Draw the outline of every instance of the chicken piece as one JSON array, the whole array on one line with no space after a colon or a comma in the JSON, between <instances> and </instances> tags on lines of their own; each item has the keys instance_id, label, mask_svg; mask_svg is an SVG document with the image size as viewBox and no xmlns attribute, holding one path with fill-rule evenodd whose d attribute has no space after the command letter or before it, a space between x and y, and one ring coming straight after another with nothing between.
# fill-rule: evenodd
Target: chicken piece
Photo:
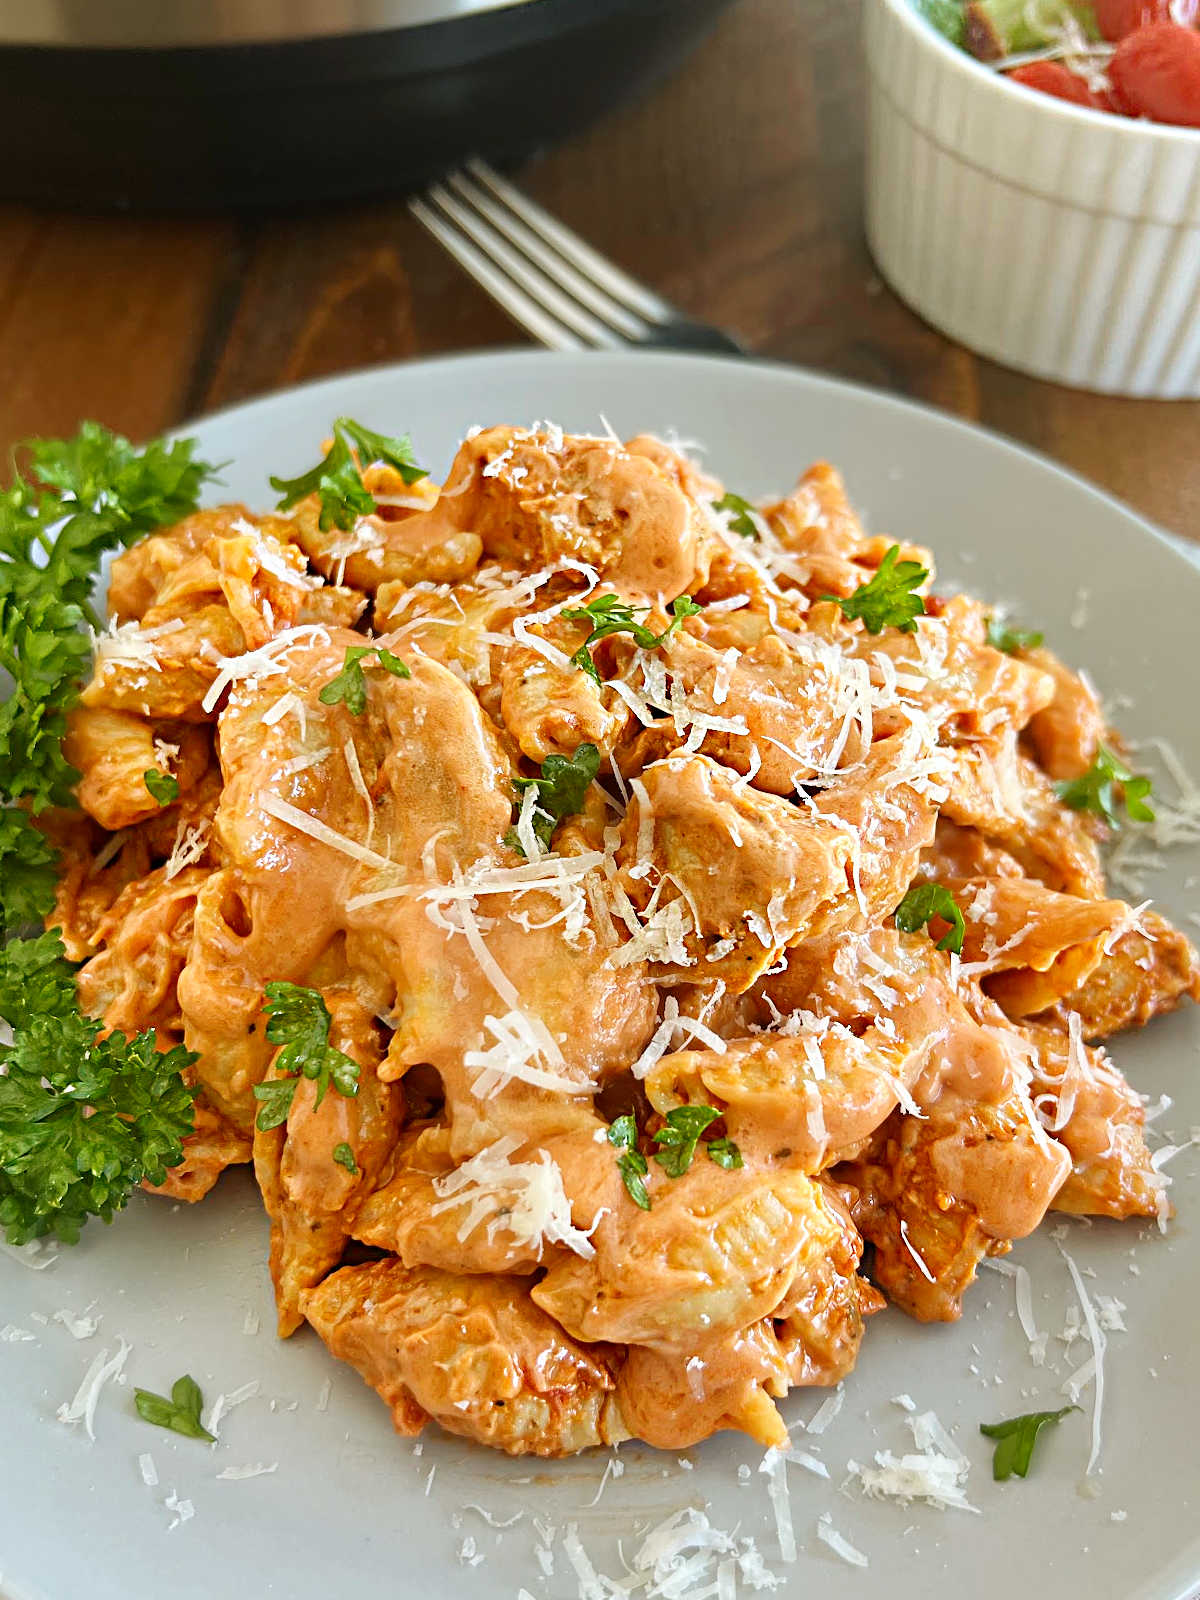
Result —
<instances>
[{"instance_id":1,"label":"chicken piece","mask_svg":"<svg viewBox=\"0 0 1200 1600\"><path fill-rule=\"evenodd\" d=\"M349 1098L331 1088L319 1102L316 1082L300 1077L284 1125L266 1130L256 1128L253 1143L255 1173L271 1223L270 1270L275 1287L280 1337L287 1337L301 1325L304 1296L339 1262L350 1233L356 1206L371 1190L399 1134L403 1099L393 1086L381 1083L376 1073L381 1051L374 1020L348 991L323 991L330 1014L329 1043L360 1064L357 1095Z\"/></svg>"},{"instance_id":2,"label":"chicken piece","mask_svg":"<svg viewBox=\"0 0 1200 1600\"><path fill-rule=\"evenodd\" d=\"M385 584L413 585L419 583L456 584L468 579L480 561L483 544L474 531L445 526L429 509L393 518L378 513L358 518L351 530L319 528L320 502L315 496L303 500L293 509L298 541L317 570L330 580L373 595Z\"/></svg>"},{"instance_id":3,"label":"chicken piece","mask_svg":"<svg viewBox=\"0 0 1200 1600\"><path fill-rule=\"evenodd\" d=\"M246 507L230 505L213 510L197 511L172 527L136 541L129 549L115 556L111 564L107 594L108 617L120 624L140 620L156 602L163 587L201 548L214 532L228 532L235 517L250 515Z\"/></svg>"},{"instance_id":4,"label":"chicken piece","mask_svg":"<svg viewBox=\"0 0 1200 1600\"><path fill-rule=\"evenodd\" d=\"M147 788L145 775L148 771L170 773L183 795L198 783L210 761L210 742L204 730L177 724L152 723L128 712L98 708L85 703L71 711L62 753L82 775L77 791L80 806L111 832L144 821L165 809Z\"/></svg>"},{"instance_id":5,"label":"chicken piece","mask_svg":"<svg viewBox=\"0 0 1200 1600\"><path fill-rule=\"evenodd\" d=\"M670 676L683 691L689 711L742 724L743 733L722 731L706 733L700 750L748 777L753 787L782 796L793 795L815 777L862 760L871 741L870 713L866 708L866 673L814 633L797 634L786 643L772 632L745 647L722 650L685 632L675 636L663 653Z\"/></svg>"},{"instance_id":6,"label":"chicken piece","mask_svg":"<svg viewBox=\"0 0 1200 1600\"><path fill-rule=\"evenodd\" d=\"M605 758L611 753L629 722L629 709L610 691L602 691L588 675L574 667L560 668L526 645L515 645L501 654L498 676L501 688L501 714L505 725L527 759L541 763L551 752L570 757L583 742L593 743ZM553 639L553 630L544 628L537 630Z\"/></svg>"},{"instance_id":7,"label":"chicken piece","mask_svg":"<svg viewBox=\"0 0 1200 1600\"><path fill-rule=\"evenodd\" d=\"M846 1197L828 1180L818 1183L830 1215L841 1225L838 1235L823 1254L805 1264L771 1318L774 1337L786 1364L789 1383L794 1386L831 1386L841 1381L854 1367L865 1329L865 1318L883 1308L885 1300L858 1272L864 1243L853 1223Z\"/></svg>"},{"instance_id":8,"label":"chicken piece","mask_svg":"<svg viewBox=\"0 0 1200 1600\"><path fill-rule=\"evenodd\" d=\"M651 461L677 484L684 494L695 500L719 498L723 492L723 484L705 472L699 463L685 454L683 446L675 447L653 435L642 433L624 442L624 449L632 456L642 456Z\"/></svg>"},{"instance_id":9,"label":"chicken piece","mask_svg":"<svg viewBox=\"0 0 1200 1600\"><path fill-rule=\"evenodd\" d=\"M1050 779L1067 780L1081 776L1093 764L1100 742L1107 736L1104 715L1094 690L1085 678L1069 669L1048 649L1039 647L1021 652L1020 658L1049 676L1054 684L1054 698L1030 720L1026 734L1039 763Z\"/></svg>"},{"instance_id":10,"label":"chicken piece","mask_svg":"<svg viewBox=\"0 0 1200 1600\"><path fill-rule=\"evenodd\" d=\"M1055 893L1033 878L1007 877L998 879L942 880L964 914L965 927L962 956L977 974L986 974L983 986L1009 1017L1027 1016L1046 1010L1072 991L1104 958L1104 950L1129 926L1133 913L1123 901L1083 899Z\"/></svg>"},{"instance_id":11,"label":"chicken piece","mask_svg":"<svg viewBox=\"0 0 1200 1600\"><path fill-rule=\"evenodd\" d=\"M81 693L82 706L150 717L175 718L192 723L212 721L202 703L219 671L219 658L242 655L245 647L243 632L225 604L215 602L189 611L186 620L176 616L154 623L155 631L132 642L119 640L110 647L102 637L93 677Z\"/></svg>"},{"instance_id":12,"label":"chicken piece","mask_svg":"<svg viewBox=\"0 0 1200 1600\"><path fill-rule=\"evenodd\" d=\"M832 1019L800 1011L788 1020L787 1031L728 1041L724 1050L685 1050L663 1057L649 1072L645 1085L651 1104L663 1115L681 1104L711 1105L722 1113L728 1134L743 1151L755 1151L761 1159L790 1163L813 1175L870 1136L895 1108L925 1065L925 1040L909 1038L907 1029L869 1027L861 1036Z\"/></svg>"},{"instance_id":13,"label":"chicken piece","mask_svg":"<svg viewBox=\"0 0 1200 1600\"><path fill-rule=\"evenodd\" d=\"M1105 899L1105 886L1096 833L1085 813L1070 810L1058 800L1050 780L1035 763L1018 753L1015 729L1003 737L983 743L963 745L945 753L953 766L941 815L964 827L974 828L989 841L1001 846L1017 861L1027 876L1038 878L1052 889L1086 898Z\"/></svg>"},{"instance_id":14,"label":"chicken piece","mask_svg":"<svg viewBox=\"0 0 1200 1600\"><path fill-rule=\"evenodd\" d=\"M194 1203L204 1198L212 1189L223 1171L230 1165L248 1163L251 1159L251 1140L236 1129L201 1098L196 1101L194 1131L182 1140L184 1155L182 1162L170 1169L162 1185L142 1184L146 1192L174 1200Z\"/></svg>"},{"instance_id":15,"label":"chicken piece","mask_svg":"<svg viewBox=\"0 0 1200 1600\"><path fill-rule=\"evenodd\" d=\"M1070 1154L1043 1133L1027 1093L1029 1073L1024 1040L1003 1026L984 1027L973 1021L948 989L938 996L944 1016L940 1037L932 1043L927 1077L913 1091L923 1118L894 1112L861 1155L835 1169L834 1176L858 1190L852 1216L863 1236L875 1246L873 1277L889 1298L920 1321L955 1320L961 1313L961 1298L984 1255L1005 1253L1008 1241L1028 1235L1037 1227L1070 1172Z\"/></svg>"},{"instance_id":16,"label":"chicken piece","mask_svg":"<svg viewBox=\"0 0 1200 1600\"><path fill-rule=\"evenodd\" d=\"M1144 1138L1145 1112L1144 1103L1101 1048L1088 1048L1069 1022L1066 1026L1039 1024L1023 1030L1036 1050L1031 1092L1040 1116L1071 1157L1071 1172L1053 1200L1052 1209L1074 1215L1101 1215L1119 1219L1170 1215L1164 1178L1154 1167Z\"/></svg>"},{"instance_id":17,"label":"chicken piece","mask_svg":"<svg viewBox=\"0 0 1200 1600\"><path fill-rule=\"evenodd\" d=\"M698 511L671 476L643 454L632 454L613 442L496 426L462 443L435 508L411 522L421 523L420 536L445 539L466 528L480 535L486 553L508 564L537 570L570 558L594 567L623 597L666 602L702 583L707 571L705 531Z\"/></svg>"},{"instance_id":18,"label":"chicken piece","mask_svg":"<svg viewBox=\"0 0 1200 1600\"><path fill-rule=\"evenodd\" d=\"M1080 1015L1084 1037L1094 1041L1131 1027L1142 1027L1154 1017L1176 1008L1186 996L1200 1003L1200 958L1189 940L1155 912L1141 912L1135 925L1122 934L1074 990L1062 997L1063 1009Z\"/></svg>"},{"instance_id":19,"label":"chicken piece","mask_svg":"<svg viewBox=\"0 0 1200 1600\"><path fill-rule=\"evenodd\" d=\"M162 868L124 887L95 930L94 941L99 949L76 974L80 1005L84 1014L101 1020L107 1030L118 1030L129 1036L147 1029L180 1030L182 1025L175 987L190 950L198 893L209 873L203 868L187 868L168 880Z\"/></svg>"},{"instance_id":20,"label":"chicken piece","mask_svg":"<svg viewBox=\"0 0 1200 1600\"><path fill-rule=\"evenodd\" d=\"M619 856L626 893L644 909L653 903L686 907L685 948L663 951L669 963L685 973L700 955L706 962L705 977L720 977L737 992L749 987L785 946L802 937L812 923L845 897L852 844L844 831L780 798L747 788L727 769L707 757L680 752L643 769L624 819Z\"/></svg>"},{"instance_id":21,"label":"chicken piece","mask_svg":"<svg viewBox=\"0 0 1200 1600\"><path fill-rule=\"evenodd\" d=\"M932 603L916 632L906 633L891 627L878 636L856 630L846 643L853 655L868 665L874 690L895 692L897 681L903 686L899 705L876 710L876 737L902 731L910 719L909 706L933 720L944 743L986 740L1013 729L1020 729L1052 702L1055 681L1026 657L1011 656L986 643L986 609L965 595L948 600Z\"/></svg>"},{"instance_id":22,"label":"chicken piece","mask_svg":"<svg viewBox=\"0 0 1200 1600\"><path fill-rule=\"evenodd\" d=\"M120 892L129 883L146 876L151 868L151 854L140 829L107 836L85 812L53 807L39 814L35 822L56 852L58 877L54 905L46 918L46 927L58 929L68 961L81 962L96 952L96 929Z\"/></svg>"},{"instance_id":23,"label":"chicken piece","mask_svg":"<svg viewBox=\"0 0 1200 1600\"><path fill-rule=\"evenodd\" d=\"M631 1345L617 1381L617 1400L624 1423L633 1435L660 1449L676 1451L687 1449L721 1430L732 1429L746 1434L763 1447L787 1448L789 1435L773 1400L785 1397L789 1386L787 1361L773 1335L769 1318L748 1327L709 1337L700 1332L686 1348L665 1350L641 1345Z\"/></svg>"},{"instance_id":24,"label":"chicken piece","mask_svg":"<svg viewBox=\"0 0 1200 1600\"><path fill-rule=\"evenodd\" d=\"M922 853L933 838L944 781L943 751L929 748L916 728L873 742L858 770L837 775L812 801L813 817L842 830L853 845L849 888L825 924L811 931L862 929L894 910L912 881Z\"/></svg>"},{"instance_id":25,"label":"chicken piece","mask_svg":"<svg viewBox=\"0 0 1200 1600\"><path fill-rule=\"evenodd\" d=\"M793 557L786 579L797 583L814 600L829 595L848 596L869 579L894 541L885 537L868 537L849 503L840 473L826 462L817 462L804 473L787 498L765 508L763 514L770 530ZM901 545L900 560L916 559L932 574L932 554L917 546Z\"/></svg>"},{"instance_id":26,"label":"chicken piece","mask_svg":"<svg viewBox=\"0 0 1200 1600\"><path fill-rule=\"evenodd\" d=\"M1019 863L1006 851L990 842L974 828L960 826L943 816L939 816L934 840L923 854L918 871L919 878L940 882L950 878L1011 878L1024 876Z\"/></svg>"},{"instance_id":27,"label":"chicken piece","mask_svg":"<svg viewBox=\"0 0 1200 1600\"><path fill-rule=\"evenodd\" d=\"M562 1456L629 1437L613 1393L616 1352L584 1348L568 1337L531 1300L527 1285L517 1278L457 1275L430 1268L409 1269L391 1257L368 1265L342 1268L305 1296L305 1315L334 1355L352 1365L389 1406L398 1433L414 1435L431 1416L446 1430L515 1455Z\"/></svg>"},{"instance_id":28,"label":"chicken piece","mask_svg":"<svg viewBox=\"0 0 1200 1600\"><path fill-rule=\"evenodd\" d=\"M661 1349L691 1349L694 1338L736 1331L774 1313L802 1266L830 1248L840 1231L818 1186L797 1170L766 1171L752 1166L729 1172L698 1155L681 1178L668 1179L653 1165L647 1185L653 1208L644 1213L625 1195L599 1219L591 1239L596 1253L588 1260L575 1255L553 1262L531 1296L573 1336L588 1341L646 1344Z\"/></svg>"},{"instance_id":29,"label":"chicken piece","mask_svg":"<svg viewBox=\"0 0 1200 1600\"><path fill-rule=\"evenodd\" d=\"M505 1196L495 1196L497 1210L487 1219L481 1219L460 1238L471 1214L448 1201L442 1205L433 1181L454 1171L448 1126L429 1126L404 1137L396 1147L381 1186L365 1198L356 1215L352 1232L356 1239L396 1255L406 1267L429 1266L460 1273L529 1274L540 1266L542 1252L517 1238L509 1229L497 1225L504 1217Z\"/></svg>"}]
</instances>

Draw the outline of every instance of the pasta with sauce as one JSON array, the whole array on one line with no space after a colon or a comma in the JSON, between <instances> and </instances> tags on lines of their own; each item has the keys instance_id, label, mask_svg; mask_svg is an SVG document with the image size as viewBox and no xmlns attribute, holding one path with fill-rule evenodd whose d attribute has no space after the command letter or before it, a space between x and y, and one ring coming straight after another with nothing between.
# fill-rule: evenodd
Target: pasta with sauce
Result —
<instances>
[{"instance_id":1,"label":"pasta with sauce","mask_svg":"<svg viewBox=\"0 0 1200 1600\"><path fill-rule=\"evenodd\" d=\"M87 1014L195 1051L196 1127L161 1192L199 1201L228 1165L251 1161L268 1215L280 1334L308 1324L381 1395L403 1434L428 1421L514 1454L559 1455L634 1436L674 1450L731 1427L773 1446L787 1439L776 1403L792 1386L836 1384L853 1367L867 1318L889 1299L920 1320L953 1320L981 1261L1033 1231L1047 1213L1163 1217L1166 1192L1143 1141L1144 1104L1103 1050L1102 1039L1200 993L1196 953L1164 920L1106 895L1097 818L1065 805L1056 786L1089 772L1108 733L1091 688L1043 648L996 649L980 602L928 590L929 553L864 534L831 467L813 466L786 498L755 511L662 442L571 437L546 426L481 430L463 442L442 489L363 462L375 509L347 530L323 529L315 494L281 517L223 505L144 539L113 562L105 632L67 740L87 821L52 817L65 862L56 911ZM268 984L303 992L356 1081L343 1089L295 1076L274 1119L262 1113L286 1072L263 1006ZM855 596L906 569L916 615L871 631ZM907 932L897 908L923 886L940 908ZM148 770L175 780L165 804L148 789Z\"/></svg>"}]
</instances>

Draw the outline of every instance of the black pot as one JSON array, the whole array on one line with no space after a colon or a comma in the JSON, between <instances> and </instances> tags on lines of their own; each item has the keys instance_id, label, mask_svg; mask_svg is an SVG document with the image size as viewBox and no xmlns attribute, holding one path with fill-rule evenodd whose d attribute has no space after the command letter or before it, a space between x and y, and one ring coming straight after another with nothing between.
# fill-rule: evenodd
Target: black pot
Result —
<instances>
[{"instance_id":1,"label":"black pot","mask_svg":"<svg viewBox=\"0 0 1200 1600\"><path fill-rule=\"evenodd\" d=\"M239 7L208 0L0 0L0 197L62 207L186 209L312 205L409 190L473 152L498 162L516 159L607 109L665 72L705 32L729 0L247 0Z\"/></svg>"}]
</instances>

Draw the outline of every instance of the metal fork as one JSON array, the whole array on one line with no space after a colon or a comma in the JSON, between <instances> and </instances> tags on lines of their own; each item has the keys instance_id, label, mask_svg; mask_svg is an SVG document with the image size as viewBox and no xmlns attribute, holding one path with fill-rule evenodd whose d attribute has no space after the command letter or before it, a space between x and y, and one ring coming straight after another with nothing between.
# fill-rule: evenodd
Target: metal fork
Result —
<instances>
[{"instance_id":1,"label":"metal fork","mask_svg":"<svg viewBox=\"0 0 1200 1600\"><path fill-rule=\"evenodd\" d=\"M547 347L563 350L614 349L632 346L746 355L745 349L727 332L694 320L626 274L482 161L474 158L408 202L412 213L459 263L518 323Z\"/></svg>"}]
</instances>

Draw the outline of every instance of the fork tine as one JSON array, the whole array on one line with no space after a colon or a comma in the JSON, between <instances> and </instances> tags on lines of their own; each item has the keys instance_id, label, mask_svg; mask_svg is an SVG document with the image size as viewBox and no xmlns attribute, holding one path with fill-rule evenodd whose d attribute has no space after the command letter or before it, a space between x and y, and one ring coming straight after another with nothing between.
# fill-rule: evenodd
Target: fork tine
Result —
<instances>
[{"instance_id":1,"label":"fork tine","mask_svg":"<svg viewBox=\"0 0 1200 1600\"><path fill-rule=\"evenodd\" d=\"M473 241L494 270L500 270L539 307L575 333L588 346L595 348L620 348L627 342L561 291L557 286L508 243L490 223L440 184L433 184L426 191L425 200Z\"/></svg>"},{"instance_id":2,"label":"fork tine","mask_svg":"<svg viewBox=\"0 0 1200 1600\"><path fill-rule=\"evenodd\" d=\"M587 348L583 341L546 313L528 296L514 286L469 239L417 196L409 200L409 211L432 234L473 278L523 327L536 339L551 349L581 351Z\"/></svg>"},{"instance_id":3,"label":"fork tine","mask_svg":"<svg viewBox=\"0 0 1200 1600\"><path fill-rule=\"evenodd\" d=\"M632 313L597 286L554 250L513 211L499 201L478 181L464 170L449 173L444 181L467 203L480 213L531 261L542 273L564 289L583 305L627 338L636 342L644 341L652 333L652 325Z\"/></svg>"},{"instance_id":4,"label":"fork tine","mask_svg":"<svg viewBox=\"0 0 1200 1600\"><path fill-rule=\"evenodd\" d=\"M665 321L677 314L671 305L621 270L480 159L474 156L465 163L466 170L546 244L619 303L654 322Z\"/></svg>"}]
</instances>

